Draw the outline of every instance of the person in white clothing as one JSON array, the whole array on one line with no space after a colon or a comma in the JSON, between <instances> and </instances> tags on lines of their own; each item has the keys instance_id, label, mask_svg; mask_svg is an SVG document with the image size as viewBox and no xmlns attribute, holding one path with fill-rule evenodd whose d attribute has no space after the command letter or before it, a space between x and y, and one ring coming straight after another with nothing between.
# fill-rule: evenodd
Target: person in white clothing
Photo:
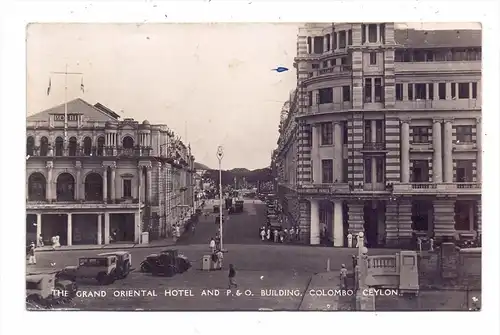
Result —
<instances>
[{"instance_id":1,"label":"person in white clothing","mask_svg":"<svg viewBox=\"0 0 500 335\"><path fill-rule=\"evenodd\" d=\"M260 234L261 236L261 240L264 241L265 241L266 233L264 229L260 231L262 232Z\"/></svg>"},{"instance_id":2,"label":"person in white clothing","mask_svg":"<svg viewBox=\"0 0 500 335\"><path fill-rule=\"evenodd\" d=\"M267 232L267 240L270 240L271 236L271 231L268 227Z\"/></svg>"},{"instance_id":3,"label":"person in white clothing","mask_svg":"<svg viewBox=\"0 0 500 335\"><path fill-rule=\"evenodd\" d=\"M211 238L209 245L212 255L215 251L216 245L215 239L213 238Z\"/></svg>"}]
</instances>

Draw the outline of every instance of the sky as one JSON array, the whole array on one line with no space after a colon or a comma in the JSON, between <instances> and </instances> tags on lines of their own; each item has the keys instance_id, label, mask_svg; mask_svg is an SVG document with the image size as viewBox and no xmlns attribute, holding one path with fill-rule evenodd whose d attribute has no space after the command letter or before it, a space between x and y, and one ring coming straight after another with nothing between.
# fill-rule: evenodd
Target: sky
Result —
<instances>
[{"instance_id":1,"label":"sky","mask_svg":"<svg viewBox=\"0 0 500 335\"><path fill-rule=\"evenodd\" d=\"M51 71L64 71L67 63L69 72L83 72L85 92L80 91L80 76L68 77L67 101L79 97L92 104L100 102L124 117L131 117L139 121L147 120L154 124L166 124L186 143L190 143L195 160L212 168L217 167L217 146L222 145L224 149L223 169L242 168L254 169L269 166L272 152L276 145L281 108L296 85L296 74L292 64L295 56L298 24L236 24L79 24L64 23L60 24L33 24L27 27L27 108L28 116L65 102L64 76L50 76ZM457 29L478 28L478 24L431 24L400 24L399 28L430 29ZM291 71L279 73L270 70L279 66L287 67ZM49 78L51 78L51 94L46 96Z\"/></svg>"}]
</instances>

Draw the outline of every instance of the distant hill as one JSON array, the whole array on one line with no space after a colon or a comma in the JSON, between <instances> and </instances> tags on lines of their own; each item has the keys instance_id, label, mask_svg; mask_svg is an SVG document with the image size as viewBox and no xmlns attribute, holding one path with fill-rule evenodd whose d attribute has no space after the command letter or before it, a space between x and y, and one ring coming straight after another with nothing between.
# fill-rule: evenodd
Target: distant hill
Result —
<instances>
[{"instance_id":1,"label":"distant hill","mask_svg":"<svg viewBox=\"0 0 500 335\"><path fill-rule=\"evenodd\" d=\"M194 166L195 169L198 170L209 170L211 169L207 166L201 163L195 161Z\"/></svg>"},{"instance_id":2,"label":"distant hill","mask_svg":"<svg viewBox=\"0 0 500 335\"><path fill-rule=\"evenodd\" d=\"M245 168L236 168L229 170L222 170L222 181L224 185L233 185L235 176L237 180L240 181L245 177L246 181L250 183L256 183L257 181L264 182L272 181L273 177L270 168L265 168L253 170L249 170ZM205 174L208 177L213 180L218 180L219 171L214 169L208 169Z\"/></svg>"}]
</instances>

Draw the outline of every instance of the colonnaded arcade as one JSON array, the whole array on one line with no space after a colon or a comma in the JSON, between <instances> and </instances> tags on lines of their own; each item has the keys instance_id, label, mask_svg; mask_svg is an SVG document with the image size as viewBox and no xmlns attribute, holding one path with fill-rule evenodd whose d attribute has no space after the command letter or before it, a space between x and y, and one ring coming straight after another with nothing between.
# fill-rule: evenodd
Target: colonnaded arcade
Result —
<instances>
[{"instance_id":1,"label":"colonnaded arcade","mask_svg":"<svg viewBox=\"0 0 500 335\"><path fill-rule=\"evenodd\" d=\"M481 30L439 30L435 31L400 29L393 23L316 23L303 26L299 31L295 64L297 71L297 87L283 108L278 145L272 159L278 173L278 192L288 225L300 225L305 239L312 244L319 244L321 233L336 246L345 246L347 233L355 234L364 231L369 246L405 245L420 236L441 240L445 238L475 238L481 235Z\"/></svg>"},{"instance_id":2,"label":"colonnaded arcade","mask_svg":"<svg viewBox=\"0 0 500 335\"><path fill-rule=\"evenodd\" d=\"M34 241L41 235L45 241L58 234L62 245L83 244L106 244L123 241L139 243L142 232L149 232L149 239L163 238L171 235L172 225L184 223L193 211L194 199L194 159L189 148L165 125L152 125L147 120L141 123L130 118L121 119L118 114L99 103L93 105L79 98L67 103L67 133L65 137L65 105L60 105L27 117L27 148L26 219L28 238Z\"/></svg>"}]
</instances>

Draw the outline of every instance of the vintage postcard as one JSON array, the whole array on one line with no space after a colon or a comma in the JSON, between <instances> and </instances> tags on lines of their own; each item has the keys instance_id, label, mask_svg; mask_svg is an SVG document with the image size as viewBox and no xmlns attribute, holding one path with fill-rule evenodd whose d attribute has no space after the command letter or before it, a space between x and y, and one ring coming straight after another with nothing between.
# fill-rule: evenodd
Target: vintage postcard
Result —
<instances>
[{"instance_id":1,"label":"vintage postcard","mask_svg":"<svg viewBox=\"0 0 500 335\"><path fill-rule=\"evenodd\" d=\"M40 23L27 26L26 207L26 306L28 310L134 311L476 311L481 309L482 171L482 34L480 23L345 22L301 23L220 23L160 24Z\"/></svg>"}]
</instances>

